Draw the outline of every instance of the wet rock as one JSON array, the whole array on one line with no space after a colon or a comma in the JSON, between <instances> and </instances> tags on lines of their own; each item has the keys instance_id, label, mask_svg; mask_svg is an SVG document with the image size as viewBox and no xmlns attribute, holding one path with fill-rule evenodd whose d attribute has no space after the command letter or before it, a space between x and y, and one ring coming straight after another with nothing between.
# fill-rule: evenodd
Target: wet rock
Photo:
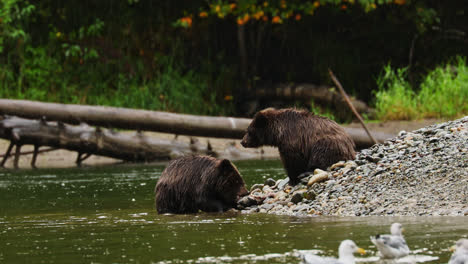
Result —
<instances>
[{"instance_id":1,"label":"wet rock","mask_svg":"<svg viewBox=\"0 0 468 264\"><path fill-rule=\"evenodd\" d=\"M307 184L307 186L310 186L316 183L319 183L328 180L329 176L329 174L325 171L318 169L317 168L314 172L314 174L309 180Z\"/></svg>"},{"instance_id":2,"label":"wet rock","mask_svg":"<svg viewBox=\"0 0 468 264\"><path fill-rule=\"evenodd\" d=\"M262 188L265 186L262 184L255 184L251 187L250 192L252 192L257 189L262 190Z\"/></svg>"},{"instance_id":3,"label":"wet rock","mask_svg":"<svg viewBox=\"0 0 468 264\"><path fill-rule=\"evenodd\" d=\"M244 208L245 208L249 207L253 205L257 205L258 203L258 201L254 198L250 196L245 196L238 201L238 205Z\"/></svg>"},{"instance_id":4,"label":"wet rock","mask_svg":"<svg viewBox=\"0 0 468 264\"><path fill-rule=\"evenodd\" d=\"M273 204L262 204L262 205L258 207L261 209L263 209L267 211L271 210L274 206Z\"/></svg>"},{"instance_id":5,"label":"wet rock","mask_svg":"<svg viewBox=\"0 0 468 264\"><path fill-rule=\"evenodd\" d=\"M331 171L332 169L332 171L339 168L344 167L346 165L344 161L340 161L337 163L333 164L330 168Z\"/></svg>"},{"instance_id":6,"label":"wet rock","mask_svg":"<svg viewBox=\"0 0 468 264\"><path fill-rule=\"evenodd\" d=\"M265 181L265 185L267 185L271 187L275 186L276 185L276 181L274 179L270 178L269 178Z\"/></svg>"},{"instance_id":7,"label":"wet rock","mask_svg":"<svg viewBox=\"0 0 468 264\"><path fill-rule=\"evenodd\" d=\"M465 208L462 213L464 216L468 216L468 208Z\"/></svg>"},{"instance_id":8,"label":"wet rock","mask_svg":"<svg viewBox=\"0 0 468 264\"><path fill-rule=\"evenodd\" d=\"M315 199L317 195L315 191L311 190L310 190L306 192L305 191L303 195L305 199L310 200L315 200Z\"/></svg>"},{"instance_id":9,"label":"wet rock","mask_svg":"<svg viewBox=\"0 0 468 264\"><path fill-rule=\"evenodd\" d=\"M297 191L299 192L295 192L291 198L291 202L295 204L296 204L302 201L304 197L304 192L302 191Z\"/></svg>"},{"instance_id":10,"label":"wet rock","mask_svg":"<svg viewBox=\"0 0 468 264\"><path fill-rule=\"evenodd\" d=\"M279 190L284 190L285 186L289 183L289 178L286 178L282 180L278 183L277 188Z\"/></svg>"}]
</instances>

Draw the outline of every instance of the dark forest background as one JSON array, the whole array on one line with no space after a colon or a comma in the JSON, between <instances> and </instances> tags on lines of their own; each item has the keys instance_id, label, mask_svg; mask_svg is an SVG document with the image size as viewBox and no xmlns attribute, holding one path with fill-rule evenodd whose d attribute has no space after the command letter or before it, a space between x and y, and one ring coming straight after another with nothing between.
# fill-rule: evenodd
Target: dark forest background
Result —
<instances>
[{"instance_id":1,"label":"dark forest background","mask_svg":"<svg viewBox=\"0 0 468 264\"><path fill-rule=\"evenodd\" d=\"M269 87L279 83L309 83L319 85L332 85L327 68L332 69L348 92L373 106L378 88L377 81L387 64L396 69L407 67L406 78L415 88L426 74L436 67L468 54L468 20L465 0L439 1L408 1L398 4L387 1L373 10L366 10L357 4L343 6L344 1L320 6L313 15L303 15L299 19L287 19L281 25L253 19L243 25L246 56L240 53L239 26L234 17L219 18L213 15L202 19L196 15L212 1L195 0L187 1L84 0L76 1L43 0L39 1L0 0L0 97L71 103L108 105L197 114L246 116L242 103L255 98L254 92L257 87ZM176 26L179 18L191 15L190 27Z\"/></svg>"}]
</instances>

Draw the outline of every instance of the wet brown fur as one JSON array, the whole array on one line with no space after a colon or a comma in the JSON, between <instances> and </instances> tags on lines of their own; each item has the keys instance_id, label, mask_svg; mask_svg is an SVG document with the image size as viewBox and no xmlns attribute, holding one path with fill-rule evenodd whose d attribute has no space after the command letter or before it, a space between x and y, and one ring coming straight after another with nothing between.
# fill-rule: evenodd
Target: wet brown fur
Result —
<instances>
[{"instance_id":1,"label":"wet brown fur","mask_svg":"<svg viewBox=\"0 0 468 264\"><path fill-rule=\"evenodd\" d=\"M222 160L207 156L185 156L171 161L162 173L155 188L155 202L158 213L174 213L178 214L191 213L196 213L200 210L208 212L220 212L235 207L239 197L248 193L246 189L245 184L236 167L228 160Z\"/></svg>"},{"instance_id":2,"label":"wet brown fur","mask_svg":"<svg viewBox=\"0 0 468 264\"><path fill-rule=\"evenodd\" d=\"M305 172L313 172L315 168L325 169L329 166L341 160L350 160L355 158L354 142L345 131L344 129L335 122L327 118L315 115L305 110L299 110L291 108L277 110L272 108L268 108L257 113L254 117L241 143L245 147L257 147L265 145L278 147L280 156L291 183L295 185L298 181L298 176Z\"/></svg>"}]
</instances>

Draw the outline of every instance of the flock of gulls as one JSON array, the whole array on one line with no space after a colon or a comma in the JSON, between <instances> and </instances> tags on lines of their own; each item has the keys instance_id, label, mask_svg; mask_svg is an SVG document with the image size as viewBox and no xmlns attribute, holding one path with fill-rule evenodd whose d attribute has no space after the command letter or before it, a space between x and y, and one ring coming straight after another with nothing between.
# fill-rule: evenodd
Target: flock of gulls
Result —
<instances>
[{"instance_id":1,"label":"flock of gulls","mask_svg":"<svg viewBox=\"0 0 468 264\"><path fill-rule=\"evenodd\" d=\"M370 237L371 241L377 248L380 259L398 259L409 255L410 251L403 235L403 226L399 223L393 223L390 228L391 234L378 235ZM365 254L365 250L359 247L351 240L345 240L341 242L338 251L338 259L330 257L322 257L310 254L303 254L302 257L303 263L308 264L355 264L354 252L355 253ZM468 264L468 239L461 239L456 242L456 244L450 248L453 253L448 263L449 264Z\"/></svg>"}]
</instances>

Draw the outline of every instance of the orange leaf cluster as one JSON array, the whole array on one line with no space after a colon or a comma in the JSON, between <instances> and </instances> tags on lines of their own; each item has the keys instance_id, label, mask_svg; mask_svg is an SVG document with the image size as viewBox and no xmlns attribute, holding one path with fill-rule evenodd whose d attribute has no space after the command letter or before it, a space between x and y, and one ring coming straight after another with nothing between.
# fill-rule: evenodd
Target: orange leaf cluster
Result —
<instances>
[{"instance_id":1,"label":"orange leaf cluster","mask_svg":"<svg viewBox=\"0 0 468 264\"><path fill-rule=\"evenodd\" d=\"M191 27L192 23L192 18L190 17L182 17L184 18L180 18L180 22L183 26L187 27Z\"/></svg>"}]
</instances>

